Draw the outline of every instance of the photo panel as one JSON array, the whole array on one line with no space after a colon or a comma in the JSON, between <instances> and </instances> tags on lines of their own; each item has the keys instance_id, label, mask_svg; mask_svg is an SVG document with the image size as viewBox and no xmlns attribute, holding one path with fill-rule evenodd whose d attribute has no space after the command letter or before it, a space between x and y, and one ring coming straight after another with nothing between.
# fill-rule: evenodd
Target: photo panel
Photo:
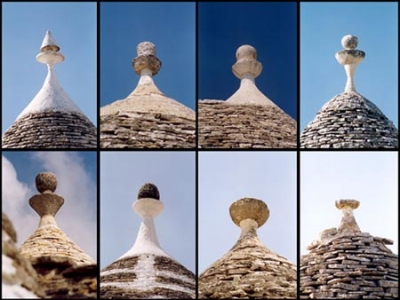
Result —
<instances>
[{"instance_id":1,"label":"photo panel","mask_svg":"<svg viewBox=\"0 0 400 300\"><path fill-rule=\"evenodd\" d=\"M199 298L217 298L248 297L264 299L289 298L297 298L297 184L297 173L296 152L210 152L199 152L199 167L198 230Z\"/></svg>"},{"instance_id":2,"label":"photo panel","mask_svg":"<svg viewBox=\"0 0 400 300\"><path fill-rule=\"evenodd\" d=\"M367 152L301 152L301 169L300 234L300 297L313 298L341 298L345 297L364 298L372 297L395 298L398 290L398 152Z\"/></svg>"},{"instance_id":3,"label":"photo panel","mask_svg":"<svg viewBox=\"0 0 400 300\"><path fill-rule=\"evenodd\" d=\"M195 152L176 152L142 151L140 152L101 152L100 213L101 221L100 230L100 298L120 297L133 298L148 298L155 294L164 298L196 298L196 183Z\"/></svg>"},{"instance_id":4,"label":"photo panel","mask_svg":"<svg viewBox=\"0 0 400 300\"><path fill-rule=\"evenodd\" d=\"M195 75L196 61L196 19L195 2L172 3L136 2L102 2L100 6L100 64L101 68L100 81L100 132L100 148L196 148L196 103L195 99L196 87Z\"/></svg>"},{"instance_id":5,"label":"photo panel","mask_svg":"<svg viewBox=\"0 0 400 300\"><path fill-rule=\"evenodd\" d=\"M97 298L98 261L97 240L97 155L95 151L76 152L6 151L2 151L2 226L3 230L2 259L2 298L63 298L67 295L72 298Z\"/></svg>"},{"instance_id":6,"label":"photo panel","mask_svg":"<svg viewBox=\"0 0 400 300\"><path fill-rule=\"evenodd\" d=\"M262 2L199 2L198 7L198 114L199 148L297 148L297 4L293 2L272 3Z\"/></svg>"},{"instance_id":7,"label":"photo panel","mask_svg":"<svg viewBox=\"0 0 400 300\"><path fill-rule=\"evenodd\" d=\"M300 148L398 148L398 34L398 2L334 2L320 3L302 2L300 6L300 108Z\"/></svg>"},{"instance_id":8,"label":"photo panel","mask_svg":"<svg viewBox=\"0 0 400 300\"><path fill-rule=\"evenodd\" d=\"M61 3L55 2L50 3L4 2L2 8L2 148L20 148L37 149L52 148L63 149L67 148L82 149L97 147L97 19L96 2L69 3L65 2Z\"/></svg>"}]
</instances>

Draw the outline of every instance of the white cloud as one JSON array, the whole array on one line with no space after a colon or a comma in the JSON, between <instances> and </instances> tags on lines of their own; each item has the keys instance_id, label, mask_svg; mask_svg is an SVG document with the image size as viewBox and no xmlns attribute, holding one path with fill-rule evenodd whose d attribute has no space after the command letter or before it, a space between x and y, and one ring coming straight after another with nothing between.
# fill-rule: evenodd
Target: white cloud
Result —
<instances>
[{"instance_id":1,"label":"white cloud","mask_svg":"<svg viewBox=\"0 0 400 300\"><path fill-rule=\"evenodd\" d=\"M17 233L17 246L21 245L33 232L32 229L38 226L39 221L35 212L31 208L26 205L30 195L33 195L34 191L25 184L18 180L16 170L10 161L2 155L2 211L7 214L11 221L12 221Z\"/></svg>"}]
</instances>

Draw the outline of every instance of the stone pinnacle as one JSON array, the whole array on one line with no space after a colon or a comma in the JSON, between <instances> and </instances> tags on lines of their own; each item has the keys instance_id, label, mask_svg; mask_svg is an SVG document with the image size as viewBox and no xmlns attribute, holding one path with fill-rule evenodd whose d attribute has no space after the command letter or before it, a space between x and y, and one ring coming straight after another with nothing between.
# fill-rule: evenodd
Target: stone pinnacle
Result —
<instances>
[{"instance_id":1,"label":"stone pinnacle","mask_svg":"<svg viewBox=\"0 0 400 300\"><path fill-rule=\"evenodd\" d=\"M358 37L351 35L347 35L342 38L342 45L345 50L338 51L335 55L336 58L339 63L344 66L347 77L347 80L345 88L345 92L356 92L354 81L354 76L355 70L358 64L363 60L365 56L365 52L355 49L358 44Z\"/></svg>"},{"instance_id":2,"label":"stone pinnacle","mask_svg":"<svg viewBox=\"0 0 400 300\"><path fill-rule=\"evenodd\" d=\"M150 42L141 42L137 47L137 57L133 59L132 64L133 68L138 75L144 75L144 74L153 76L157 74L160 69L162 64L160 60L156 56L156 48L154 44Z\"/></svg>"},{"instance_id":3,"label":"stone pinnacle","mask_svg":"<svg viewBox=\"0 0 400 300\"><path fill-rule=\"evenodd\" d=\"M59 52L60 48L52 35L50 31L47 31L41 46L40 52L36 57L37 61L41 63L46 64L50 66L61 62L64 60L64 56L60 53Z\"/></svg>"},{"instance_id":4,"label":"stone pinnacle","mask_svg":"<svg viewBox=\"0 0 400 300\"><path fill-rule=\"evenodd\" d=\"M267 220L269 216L269 210L266 204L262 201L257 199L251 198L242 198L231 205L229 210L231 218L236 225L242 228L242 236L246 234L247 232L252 231L255 233L256 228L261 227Z\"/></svg>"},{"instance_id":5,"label":"stone pinnacle","mask_svg":"<svg viewBox=\"0 0 400 300\"><path fill-rule=\"evenodd\" d=\"M354 233L361 232L361 231L355 219L353 214L353 210L358 208L360 203L356 200L349 200L345 199L347 200L337 200L335 203L336 207L342 211L342 217L341 221L337 230L338 233Z\"/></svg>"},{"instance_id":6,"label":"stone pinnacle","mask_svg":"<svg viewBox=\"0 0 400 300\"><path fill-rule=\"evenodd\" d=\"M35 181L37 190L41 193L30 198L29 203L32 208L38 213L41 219L39 225L41 227L47 225L52 225L57 226L56 222L54 218L55 215L64 203L64 199L61 197L53 193L57 186L57 180L55 174L48 172L44 172L37 175Z\"/></svg>"}]
</instances>

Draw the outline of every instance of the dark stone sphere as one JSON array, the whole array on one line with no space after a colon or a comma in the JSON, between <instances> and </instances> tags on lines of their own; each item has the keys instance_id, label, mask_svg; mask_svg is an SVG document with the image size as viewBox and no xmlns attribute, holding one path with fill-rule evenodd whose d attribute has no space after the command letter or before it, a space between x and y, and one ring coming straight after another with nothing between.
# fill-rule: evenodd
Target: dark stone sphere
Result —
<instances>
[{"instance_id":1,"label":"dark stone sphere","mask_svg":"<svg viewBox=\"0 0 400 300\"><path fill-rule=\"evenodd\" d=\"M152 198L158 200L160 200L160 195L158 189L154 184L150 183L145 183L140 189L138 194L138 198L139 200L143 198Z\"/></svg>"}]
</instances>

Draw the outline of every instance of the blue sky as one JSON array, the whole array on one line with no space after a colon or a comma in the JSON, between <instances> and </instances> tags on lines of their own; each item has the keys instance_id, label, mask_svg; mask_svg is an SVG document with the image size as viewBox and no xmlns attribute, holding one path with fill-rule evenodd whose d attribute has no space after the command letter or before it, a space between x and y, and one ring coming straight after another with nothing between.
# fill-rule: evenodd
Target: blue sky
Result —
<instances>
[{"instance_id":1,"label":"blue sky","mask_svg":"<svg viewBox=\"0 0 400 300\"><path fill-rule=\"evenodd\" d=\"M196 247L195 240L196 236L195 221L195 152L102 152L101 157L100 180L100 210L101 224L100 249L101 253L100 268L106 267L128 251L134 245L141 222L141 218L132 209L133 202L137 200L137 194L142 185L146 183L153 183L158 187L160 194L160 200L164 205L164 209L154 220L158 240L163 250L185 267L194 272L196 263L195 259Z\"/></svg>"},{"instance_id":2,"label":"blue sky","mask_svg":"<svg viewBox=\"0 0 400 300\"><path fill-rule=\"evenodd\" d=\"M8 151L2 151L2 211L8 215L17 231L17 245L19 246L37 229L40 219L38 215L29 205L29 200L34 194L39 194L35 186L35 178L38 173L49 171L54 173L57 177L58 184L55 193L63 197L65 201L55 217L58 226L82 249L96 261L97 253L97 153L92 151L80 152L60 152L20 151L16 152Z\"/></svg>"},{"instance_id":3,"label":"blue sky","mask_svg":"<svg viewBox=\"0 0 400 300\"><path fill-rule=\"evenodd\" d=\"M154 77L154 81L158 88L167 96L195 110L196 99L195 90L195 55L196 51L195 38L195 3L159 3L155 2L145 3L136 3L109 2L100 4L100 61L101 107L118 100L126 98L134 89L139 81L139 77L132 68L132 61L137 55L136 46L143 41L149 41L156 45L156 56L163 62L159 73Z\"/></svg>"},{"instance_id":4,"label":"blue sky","mask_svg":"<svg viewBox=\"0 0 400 300\"><path fill-rule=\"evenodd\" d=\"M302 131L307 124L313 120L316 114L322 106L336 95L343 92L346 82L346 77L344 69L336 60L334 56L336 52L342 50L341 41L342 37L348 34L356 35L359 41L357 49L364 51L366 55L364 59L358 66L355 73L355 85L358 92L369 100L375 103L386 116L398 127L398 2L348 3L344 2L312 3L300 3L300 86L301 90L300 99L300 116L301 122L300 130Z\"/></svg>"},{"instance_id":5,"label":"blue sky","mask_svg":"<svg viewBox=\"0 0 400 300\"><path fill-rule=\"evenodd\" d=\"M297 232L296 161L296 152L199 152L199 165L198 186L199 191L198 206L199 211L198 236L199 248L198 252L199 274L229 251L239 238L241 232L240 228L233 223L229 214L229 208L232 203L244 197L250 197L265 201L270 211L270 216L266 223L258 229L258 235L262 243L271 250L285 257L296 265L297 259Z\"/></svg>"},{"instance_id":6,"label":"blue sky","mask_svg":"<svg viewBox=\"0 0 400 300\"><path fill-rule=\"evenodd\" d=\"M42 86L47 74L47 66L36 61L36 56L40 51L40 47L47 30L51 31L60 48L60 52L65 56L64 62L56 65L55 70L58 80L71 99L75 102L95 126L97 122L97 56L96 3L28 3L24 2L18 3L2 3L2 132L6 131L14 122L17 117L35 96Z\"/></svg>"},{"instance_id":7,"label":"blue sky","mask_svg":"<svg viewBox=\"0 0 400 300\"><path fill-rule=\"evenodd\" d=\"M199 99L210 99L227 100L239 87L240 81L232 72L232 66L236 61L236 49L242 45L249 44L256 48L258 57L263 66L263 71L255 80L257 86L264 94L293 118L297 120L297 6L296 2L286 3L229 2L225 3L199 2L198 7L198 85Z\"/></svg>"},{"instance_id":8,"label":"blue sky","mask_svg":"<svg viewBox=\"0 0 400 300\"><path fill-rule=\"evenodd\" d=\"M301 166L300 205L301 228L300 251L302 255L307 253L306 247L314 240L319 238L319 233L326 229L339 226L341 218L341 212L335 207L335 201L342 199L354 199L360 201L360 207L353 211L361 232L368 232L374 236L383 237L394 240L394 245L389 247L394 253L398 253L398 153L394 152L374 152L301 152Z\"/></svg>"}]
</instances>

